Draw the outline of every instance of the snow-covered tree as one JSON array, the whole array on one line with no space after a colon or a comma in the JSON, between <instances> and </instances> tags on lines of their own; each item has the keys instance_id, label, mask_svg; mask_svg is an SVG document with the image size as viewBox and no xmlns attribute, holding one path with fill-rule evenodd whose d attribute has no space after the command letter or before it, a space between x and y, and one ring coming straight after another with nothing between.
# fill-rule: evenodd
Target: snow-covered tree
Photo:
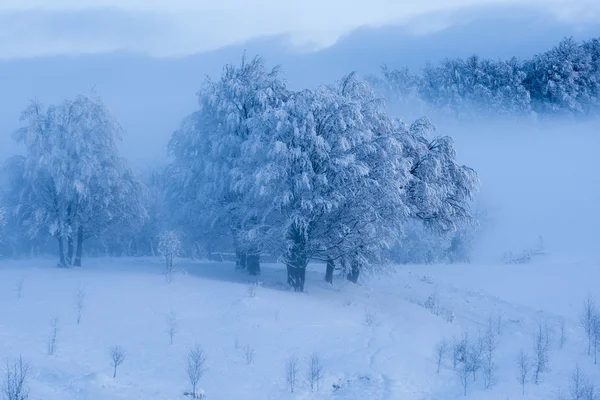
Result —
<instances>
[{"instance_id":1,"label":"snow-covered tree","mask_svg":"<svg viewBox=\"0 0 600 400\"><path fill-rule=\"evenodd\" d=\"M425 137L432 128L425 119L408 126L388 116L383 102L375 96L371 88L352 73L342 79L337 86L324 86L315 91L307 90L292 94L282 107L265 113L262 120L256 120L257 128L243 146L244 173L239 174L238 191L252 195L251 203L257 208L251 215L261 214L261 223L249 231L250 236L259 238L274 254L279 255L288 268L288 281L295 290L303 291L306 266L311 259L347 261L351 279L355 282L362 267L381 258L382 250L391 246L401 238L403 225L409 218L417 218L435 229L447 231L454 230L458 221L469 218L468 203L477 185L476 175L471 169L456 164L452 141L448 138L440 138L430 142Z\"/></svg>"},{"instance_id":2,"label":"snow-covered tree","mask_svg":"<svg viewBox=\"0 0 600 400\"><path fill-rule=\"evenodd\" d=\"M526 63L525 70L527 74L525 84L530 93L536 109L543 112L576 114L587 112L590 108L599 106L598 100L594 95L594 81L598 79L593 74L592 55L586 51L584 47L572 38L566 38L549 51L538 55ZM588 49L594 46L588 45Z\"/></svg>"},{"instance_id":3,"label":"snow-covered tree","mask_svg":"<svg viewBox=\"0 0 600 400\"><path fill-rule=\"evenodd\" d=\"M240 66L226 65L218 81L208 80L199 93L200 109L185 119L178 130L173 135L168 148L176 160L170 167L171 183L170 198L179 210L178 219L197 240L210 241L220 237L229 237L234 243L235 250L239 257L238 264L247 259L250 273L259 274L259 249L256 243L241 235L242 225L256 222L245 213L244 203L245 195L234 187L236 177L231 174L235 171L243 171L245 167L241 158L242 144L252 133L255 126L253 121L269 109L279 107L289 94L279 77L277 68L267 71L261 58L257 57L249 61L244 57Z\"/></svg>"},{"instance_id":4,"label":"snow-covered tree","mask_svg":"<svg viewBox=\"0 0 600 400\"><path fill-rule=\"evenodd\" d=\"M75 99L45 108L35 101L23 113L21 119L24 126L15 132L14 137L17 142L25 146L26 152L24 156L14 156L8 163L9 173L15 178L10 181L15 186L8 191L14 194L14 213L31 238L47 232L58 240L60 265L81 265L83 242L90 237L100 234L116 224L131 225L139 224L146 214L142 204L143 187L135 178L123 159L118 156L117 145L123 130L97 95L78 95Z\"/></svg>"}]
</instances>

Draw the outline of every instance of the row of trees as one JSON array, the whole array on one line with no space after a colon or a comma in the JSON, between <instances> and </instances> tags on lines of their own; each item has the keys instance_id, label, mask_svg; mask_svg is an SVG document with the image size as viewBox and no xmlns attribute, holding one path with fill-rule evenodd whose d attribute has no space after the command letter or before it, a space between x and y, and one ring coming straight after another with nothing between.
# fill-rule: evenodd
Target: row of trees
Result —
<instances>
[{"instance_id":1,"label":"row of trees","mask_svg":"<svg viewBox=\"0 0 600 400\"><path fill-rule=\"evenodd\" d=\"M370 86L351 73L334 85L322 86L315 90L291 91L279 77L277 69L267 70L259 57L238 66L227 66L219 80L207 82L199 94L200 109L186 118L172 137L169 148L175 160L170 167L169 202L178 205L176 218L180 227L190 232L210 232L213 240L219 236L228 240L239 256L239 264L253 273L258 273L258 255L267 252L277 257L287 266L288 282L298 291L303 291L306 266L310 260L320 260L327 263L330 273L336 264L346 269L351 279L356 280L362 268L374 262L380 262L384 251L401 242L404 226L410 221L416 221L441 234L455 231L461 224L470 222L469 204L478 183L475 171L457 164L452 140L448 136L431 139L433 128L425 118L408 125L388 115L385 105L374 93Z\"/></svg>"},{"instance_id":2,"label":"row of trees","mask_svg":"<svg viewBox=\"0 0 600 400\"><path fill-rule=\"evenodd\" d=\"M566 38L553 48L528 60L490 60L474 55L466 59L446 59L436 65L427 63L420 75L411 74L407 68L393 69L383 68L381 77L372 77L371 80L381 92L400 107L413 109L416 103L459 116L466 116L497 114L587 114L599 112L600 104L600 39L578 42L571 38Z\"/></svg>"},{"instance_id":3,"label":"row of trees","mask_svg":"<svg viewBox=\"0 0 600 400\"><path fill-rule=\"evenodd\" d=\"M474 221L468 207L479 182L473 169L457 164L453 142L449 137L433 137L434 128L424 117L409 125L388 115L384 102L376 97L370 86L352 73L333 85L324 85L315 90L291 91L280 77L277 69L267 70L259 57L252 60L243 59L240 66L226 65L219 80L208 80L199 93L199 109L185 118L168 143L173 163L146 176L143 183L136 178L116 150L122 129L96 95L83 96L46 108L35 102L22 113L23 126L13 138L25 147L25 155L12 157L6 164L6 188L2 202L7 209L9 235L43 243L50 237L58 243L60 265L80 265L84 240L88 250L128 243L140 253L154 254L160 232L167 229L179 231L188 250L201 247L229 251L237 255L237 265L251 274L260 274L260 256L267 253L286 263L288 282L296 290L303 291L306 266L311 259L327 262L327 279L331 282L334 268L343 268L354 282L364 267L384 261L403 241L406 227L418 226L437 236L450 236Z\"/></svg>"}]
</instances>

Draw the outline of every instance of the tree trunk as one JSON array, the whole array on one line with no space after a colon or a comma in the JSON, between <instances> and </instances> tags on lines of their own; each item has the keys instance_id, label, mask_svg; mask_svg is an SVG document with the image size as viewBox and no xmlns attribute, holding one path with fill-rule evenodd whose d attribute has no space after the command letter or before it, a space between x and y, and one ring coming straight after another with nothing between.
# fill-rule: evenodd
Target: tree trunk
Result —
<instances>
[{"instance_id":1,"label":"tree trunk","mask_svg":"<svg viewBox=\"0 0 600 400\"><path fill-rule=\"evenodd\" d=\"M83 245L84 237L83 230L81 227L78 229L77 238L77 246L75 259L74 264L76 266L81 267Z\"/></svg>"},{"instance_id":2,"label":"tree trunk","mask_svg":"<svg viewBox=\"0 0 600 400\"><path fill-rule=\"evenodd\" d=\"M325 279L327 283L333 284L333 274L335 266L334 261L330 258L327 259L326 270Z\"/></svg>"},{"instance_id":3,"label":"tree trunk","mask_svg":"<svg viewBox=\"0 0 600 400\"><path fill-rule=\"evenodd\" d=\"M236 250L236 269L246 269L247 265L247 253L244 251L240 250Z\"/></svg>"},{"instance_id":4,"label":"tree trunk","mask_svg":"<svg viewBox=\"0 0 600 400\"><path fill-rule=\"evenodd\" d=\"M356 284L358 281L360 273L360 267L359 262L355 259L353 259L351 263L351 268L347 275L347 279L352 282Z\"/></svg>"},{"instance_id":5,"label":"tree trunk","mask_svg":"<svg viewBox=\"0 0 600 400\"><path fill-rule=\"evenodd\" d=\"M65 267L66 265L64 249L64 242L63 237L59 235L57 238L58 242L59 252L59 267Z\"/></svg>"},{"instance_id":6,"label":"tree trunk","mask_svg":"<svg viewBox=\"0 0 600 400\"><path fill-rule=\"evenodd\" d=\"M251 251L253 252L248 253L246 257L246 263L247 269L249 274L255 276L260 275L260 252L256 251Z\"/></svg>"},{"instance_id":7,"label":"tree trunk","mask_svg":"<svg viewBox=\"0 0 600 400\"><path fill-rule=\"evenodd\" d=\"M305 277L306 273L306 267L308 263L306 252L306 241L304 235L298 230L292 228L288 236L294 243L288 251L285 263L287 267L288 279L288 284L290 284L296 292L303 292L304 290Z\"/></svg>"},{"instance_id":8,"label":"tree trunk","mask_svg":"<svg viewBox=\"0 0 600 400\"><path fill-rule=\"evenodd\" d=\"M67 238L67 252L66 259L67 265L72 265L73 263L74 244L73 239L73 237L70 233Z\"/></svg>"}]
</instances>

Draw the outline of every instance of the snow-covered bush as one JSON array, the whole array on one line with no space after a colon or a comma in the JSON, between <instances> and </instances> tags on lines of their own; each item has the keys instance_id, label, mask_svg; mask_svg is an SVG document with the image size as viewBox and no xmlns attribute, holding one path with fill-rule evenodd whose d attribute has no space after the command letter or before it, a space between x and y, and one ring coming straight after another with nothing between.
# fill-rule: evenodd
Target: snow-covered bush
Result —
<instances>
[{"instance_id":1,"label":"snow-covered bush","mask_svg":"<svg viewBox=\"0 0 600 400\"><path fill-rule=\"evenodd\" d=\"M174 277L173 272L174 259L182 253L182 244L178 233L174 231L166 231L159 234L158 251L163 258L165 265L165 271L164 269L165 278L168 283L172 282Z\"/></svg>"},{"instance_id":2,"label":"snow-covered bush","mask_svg":"<svg viewBox=\"0 0 600 400\"><path fill-rule=\"evenodd\" d=\"M29 364L24 361L22 357L20 357L13 361L6 361L3 373L3 380L0 389L4 399L7 400L27 400L29 397L29 390L27 384L29 376Z\"/></svg>"}]
</instances>

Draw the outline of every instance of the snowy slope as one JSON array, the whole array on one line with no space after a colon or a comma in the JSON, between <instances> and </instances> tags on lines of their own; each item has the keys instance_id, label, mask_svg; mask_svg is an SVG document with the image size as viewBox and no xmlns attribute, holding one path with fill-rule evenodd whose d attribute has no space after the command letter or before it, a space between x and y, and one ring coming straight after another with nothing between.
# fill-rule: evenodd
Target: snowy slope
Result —
<instances>
[{"instance_id":1,"label":"snowy slope","mask_svg":"<svg viewBox=\"0 0 600 400\"><path fill-rule=\"evenodd\" d=\"M205 349L208 370L199 383L209 399L348 399L461 399L463 390L449 358L445 359L439 376L436 372L434 350L436 343L468 331L473 337L490 323L500 324L497 383L490 389L484 389L481 378L468 386L468 399L553 399L568 388L569 377L577 363L591 379L600 382L600 369L588 355L583 331L578 325L578 316L587 293L600 278L599 265L541 262L527 265L409 266L365 279L361 285L347 284L339 278L332 288L323 282L322 267L317 265L307 274L307 293L300 294L288 291L281 266L265 265L254 298L250 294L250 277L235 272L229 263L180 262L179 273L171 285L165 282L158 259L94 259L81 269L56 269L52 260L0 261L0 360L21 354L31 363L31 400L185 399L184 392L190 389L184 368L187 350L198 343ZM532 355L532 337L539 320L555 327L550 358L550 369L539 386L528 384L524 398L516 378L516 354L521 347ZM325 378L321 390L312 393L304 380L308 356L317 351L325 361ZM291 394L285 383L285 363L293 353L300 358L300 377L295 393ZM125 347L128 356L113 380L109 352L112 345ZM47 355L47 342L51 332L50 319L60 316L56 355ZM172 311L180 324L172 346L169 342L166 319ZM81 324L77 326L75 301L78 287L86 292ZM558 327L561 316L566 320L568 339L563 349L558 349ZM244 358L247 345L256 353L250 366ZM18 282L22 280L22 297L18 297Z\"/></svg>"}]
</instances>

